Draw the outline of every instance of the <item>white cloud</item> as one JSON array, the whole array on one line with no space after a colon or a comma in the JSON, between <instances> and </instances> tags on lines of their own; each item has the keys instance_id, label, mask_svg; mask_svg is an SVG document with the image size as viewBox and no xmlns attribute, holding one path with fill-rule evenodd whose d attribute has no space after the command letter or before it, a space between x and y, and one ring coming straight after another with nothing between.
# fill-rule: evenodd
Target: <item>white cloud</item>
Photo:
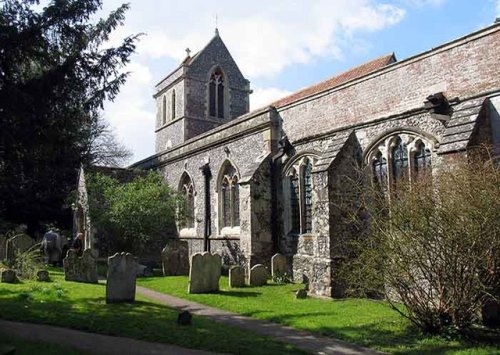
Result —
<instances>
[{"instance_id":1,"label":"white cloud","mask_svg":"<svg viewBox=\"0 0 500 355\"><path fill-rule=\"evenodd\" d=\"M137 54L132 59L132 63L125 69L133 72L114 103L106 104L105 115L116 128L118 137L135 152L135 159L143 158L154 153L154 130L155 104L151 97L154 83L162 78L153 76L152 72L166 73L174 67L159 68L154 66L163 61L171 64L172 60L178 63L184 58L186 46L195 52L201 49L213 35L216 11L219 19L218 26L222 37L245 76L252 82L273 77L296 64L307 64L322 58L342 58L345 49L354 43L363 43L363 34L384 29L401 21L406 14L403 8L373 0L345 0L287 1L283 0L243 2L228 0L193 0L177 2L150 0L131 0L131 9L126 15L125 26L117 29L111 36L110 43L117 45L122 38L137 33L145 33L137 47ZM251 97L252 108L265 105L290 93L276 87L255 89ZM121 5L122 0L106 0L102 14L106 14Z\"/></svg>"},{"instance_id":2,"label":"white cloud","mask_svg":"<svg viewBox=\"0 0 500 355\"><path fill-rule=\"evenodd\" d=\"M292 92L284 90L277 88L272 87L268 88L258 88L254 90L250 97L250 105L251 110L254 110L270 104L275 101L286 96L291 94Z\"/></svg>"}]
</instances>

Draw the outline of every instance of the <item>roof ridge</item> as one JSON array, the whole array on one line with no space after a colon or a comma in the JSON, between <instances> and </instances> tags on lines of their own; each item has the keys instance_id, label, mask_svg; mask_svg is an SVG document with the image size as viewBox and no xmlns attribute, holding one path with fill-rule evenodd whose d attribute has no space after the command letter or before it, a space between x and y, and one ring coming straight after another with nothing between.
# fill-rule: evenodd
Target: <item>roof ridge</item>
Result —
<instances>
[{"instance_id":1,"label":"roof ridge","mask_svg":"<svg viewBox=\"0 0 500 355\"><path fill-rule=\"evenodd\" d=\"M320 92L340 86L342 84L370 73L396 61L394 52L377 57L357 66L344 71L331 77L301 89L270 104L278 108L311 96Z\"/></svg>"}]
</instances>

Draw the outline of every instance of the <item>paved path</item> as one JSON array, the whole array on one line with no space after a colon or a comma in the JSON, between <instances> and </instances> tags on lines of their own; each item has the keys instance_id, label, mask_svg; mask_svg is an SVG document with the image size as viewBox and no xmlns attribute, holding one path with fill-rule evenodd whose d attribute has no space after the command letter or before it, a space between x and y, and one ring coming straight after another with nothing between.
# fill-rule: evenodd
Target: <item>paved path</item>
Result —
<instances>
[{"instance_id":1,"label":"paved path","mask_svg":"<svg viewBox=\"0 0 500 355\"><path fill-rule=\"evenodd\" d=\"M239 315L234 313L200 304L190 301L154 291L143 287L137 286L136 291L143 295L161 302L171 307L183 310L189 310L191 313L204 316L216 321L238 327L245 330L271 337L283 342L291 344L301 349L318 354L381 354L372 350L365 348L339 340L331 338L317 336L305 331L297 330L293 328L269 322Z\"/></svg>"},{"instance_id":2,"label":"paved path","mask_svg":"<svg viewBox=\"0 0 500 355\"><path fill-rule=\"evenodd\" d=\"M0 320L0 333L11 335L26 339L32 341L38 341L66 346L85 352L93 354L117 354L124 355L128 354L141 355L171 354L182 355L207 355L212 353L203 351L184 348L173 345L158 343L154 343L128 338L90 333L69 329L47 325L16 322Z\"/></svg>"}]
</instances>

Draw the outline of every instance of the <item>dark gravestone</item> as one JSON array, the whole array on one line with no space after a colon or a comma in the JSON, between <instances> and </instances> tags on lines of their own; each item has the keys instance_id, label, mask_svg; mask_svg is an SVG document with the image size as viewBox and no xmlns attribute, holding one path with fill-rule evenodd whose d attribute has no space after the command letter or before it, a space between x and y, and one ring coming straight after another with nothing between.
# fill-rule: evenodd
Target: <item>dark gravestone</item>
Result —
<instances>
[{"instance_id":1,"label":"dark gravestone","mask_svg":"<svg viewBox=\"0 0 500 355\"><path fill-rule=\"evenodd\" d=\"M1 282L4 283L15 283L17 278L16 279L16 274L14 270L10 269L6 269L1 272Z\"/></svg>"},{"instance_id":2,"label":"dark gravestone","mask_svg":"<svg viewBox=\"0 0 500 355\"><path fill-rule=\"evenodd\" d=\"M63 263L65 274L65 281L72 281L90 283L98 283L97 266L96 261L90 249L84 249L82 257L78 257L76 250L70 249L66 257L63 261Z\"/></svg>"},{"instance_id":3,"label":"dark gravestone","mask_svg":"<svg viewBox=\"0 0 500 355\"><path fill-rule=\"evenodd\" d=\"M177 323L178 324L183 326L192 324L192 316L190 312L188 311L184 311L178 314Z\"/></svg>"},{"instance_id":4,"label":"dark gravestone","mask_svg":"<svg viewBox=\"0 0 500 355\"><path fill-rule=\"evenodd\" d=\"M112 303L135 302L136 283L137 263L136 259L131 253L116 253L116 254L108 258L107 280L106 287L106 303Z\"/></svg>"},{"instance_id":5,"label":"dark gravestone","mask_svg":"<svg viewBox=\"0 0 500 355\"><path fill-rule=\"evenodd\" d=\"M173 239L168 241L165 247L162 251L162 258L163 276L180 276L189 274L189 269L190 265L189 260L189 252L188 245L187 241L182 241L177 239Z\"/></svg>"},{"instance_id":6,"label":"dark gravestone","mask_svg":"<svg viewBox=\"0 0 500 355\"><path fill-rule=\"evenodd\" d=\"M296 299L303 299L307 298L307 291L303 289L301 289L297 291L295 295Z\"/></svg>"},{"instance_id":7,"label":"dark gravestone","mask_svg":"<svg viewBox=\"0 0 500 355\"><path fill-rule=\"evenodd\" d=\"M49 272L45 270L41 270L37 272L37 281L46 282L50 281Z\"/></svg>"}]
</instances>

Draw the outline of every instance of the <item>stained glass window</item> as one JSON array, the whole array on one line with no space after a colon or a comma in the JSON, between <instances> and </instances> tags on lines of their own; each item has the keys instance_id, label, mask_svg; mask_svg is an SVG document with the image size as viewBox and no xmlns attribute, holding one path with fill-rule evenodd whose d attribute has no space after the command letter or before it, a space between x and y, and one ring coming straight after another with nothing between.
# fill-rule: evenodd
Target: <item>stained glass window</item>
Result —
<instances>
[{"instance_id":1,"label":"stained glass window","mask_svg":"<svg viewBox=\"0 0 500 355\"><path fill-rule=\"evenodd\" d=\"M222 179L220 188L221 218L222 227L232 227L239 226L240 221L239 218L239 192L238 177L235 169L231 164L226 164L222 173Z\"/></svg>"},{"instance_id":2,"label":"stained glass window","mask_svg":"<svg viewBox=\"0 0 500 355\"><path fill-rule=\"evenodd\" d=\"M190 178L187 174L184 174L181 180L181 193L184 198L184 204L185 220L181 225L182 228L194 228L195 211L194 200L194 187L192 182Z\"/></svg>"},{"instance_id":3,"label":"stained glass window","mask_svg":"<svg viewBox=\"0 0 500 355\"><path fill-rule=\"evenodd\" d=\"M385 158L383 156L381 152L378 152L374 161L373 162L373 170L374 180L377 185L384 191L386 190L387 182L387 162Z\"/></svg>"},{"instance_id":4,"label":"stained glass window","mask_svg":"<svg viewBox=\"0 0 500 355\"><path fill-rule=\"evenodd\" d=\"M295 169L293 169L290 176L290 192L291 214L291 232L296 233L300 233L300 217L299 194L299 178L297 173Z\"/></svg>"},{"instance_id":5,"label":"stained glass window","mask_svg":"<svg viewBox=\"0 0 500 355\"><path fill-rule=\"evenodd\" d=\"M312 233L312 177L311 175L312 167L311 163L307 160L303 170L303 179L304 193L303 197L304 205L304 210L303 227L302 229L303 233Z\"/></svg>"}]
</instances>

